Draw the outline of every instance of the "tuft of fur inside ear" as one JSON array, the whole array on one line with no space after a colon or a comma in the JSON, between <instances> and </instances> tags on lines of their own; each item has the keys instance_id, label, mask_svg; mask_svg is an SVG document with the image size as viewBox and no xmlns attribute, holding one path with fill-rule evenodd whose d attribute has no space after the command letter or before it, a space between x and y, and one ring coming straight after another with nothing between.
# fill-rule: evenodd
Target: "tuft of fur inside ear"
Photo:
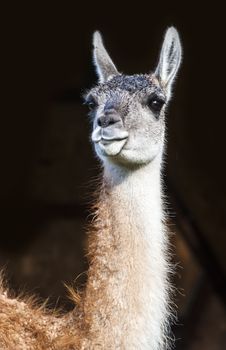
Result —
<instances>
[{"instance_id":1,"label":"tuft of fur inside ear","mask_svg":"<svg viewBox=\"0 0 226 350\"><path fill-rule=\"evenodd\" d=\"M94 48L93 53L94 64L95 64L100 83L102 83L106 81L111 77L119 74L114 64L106 50L103 44L102 37L100 33L101 32L95 31L93 37L93 44Z\"/></svg>"},{"instance_id":2,"label":"tuft of fur inside ear","mask_svg":"<svg viewBox=\"0 0 226 350\"><path fill-rule=\"evenodd\" d=\"M179 68L181 62L182 56L182 49L180 40L179 35L177 31L174 27L170 27L166 32L161 50L159 62L155 72L156 76L162 85L166 90L167 96L169 100L170 97L172 84L175 78Z\"/></svg>"}]
</instances>

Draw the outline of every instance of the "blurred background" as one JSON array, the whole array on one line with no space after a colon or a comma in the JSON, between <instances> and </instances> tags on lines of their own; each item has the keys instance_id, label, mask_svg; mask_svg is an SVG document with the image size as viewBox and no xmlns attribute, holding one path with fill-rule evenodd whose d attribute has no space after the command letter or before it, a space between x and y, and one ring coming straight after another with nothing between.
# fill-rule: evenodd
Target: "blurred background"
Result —
<instances>
[{"instance_id":1,"label":"blurred background","mask_svg":"<svg viewBox=\"0 0 226 350\"><path fill-rule=\"evenodd\" d=\"M168 112L168 148L164 178L168 199L169 224L175 249L173 258L177 266L175 280L178 290L174 300L178 307L178 321L174 328L177 349L195 349L217 350L226 349L226 289L225 285L226 257L226 179L225 153L226 149L225 80L225 13L219 1L212 3L193 1L186 2L162 1L113 1L87 2L78 1L54 3L47 2L9 3L2 8L1 72L2 97L0 139L1 144L0 199L1 214L0 225L0 265L5 268L10 285L17 292L24 290L44 298L49 297L50 306L58 305L66 309L72 308L63 283L68 283L78 286L84 285L87 266L84 250L86 243L85 226L87 222L89 197L95 187L93 180L99 173L98 163L94 156L89 139L90 128L81 96L85 90L95 84L96 78L92 64L91 49L92 32L97 29L103 33L106 46L119 70L128 74L147 72L155 68L166 26L175 25L180 32L184 54L183 64L176 83L174 97Z\"/></svg>"}]
</instances>

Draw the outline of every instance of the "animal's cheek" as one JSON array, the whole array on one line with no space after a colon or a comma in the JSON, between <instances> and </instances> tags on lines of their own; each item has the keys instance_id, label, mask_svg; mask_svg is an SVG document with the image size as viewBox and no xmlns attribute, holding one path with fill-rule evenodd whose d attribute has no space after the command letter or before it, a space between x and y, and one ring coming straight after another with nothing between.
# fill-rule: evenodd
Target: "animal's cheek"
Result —
<instances>
[{"instance_id":1,"label":"animal's cheek","mask_svg":"<svg viewBox=\"0 0 226 350\"><path fill-rule=\"evenodd\" d=\"M124 117L124 125L125 127L128 131L131 130L137 129L139 126L140 128L141 118L139 113L130 113L128 114Z\"/></svg>"}]
</instances>

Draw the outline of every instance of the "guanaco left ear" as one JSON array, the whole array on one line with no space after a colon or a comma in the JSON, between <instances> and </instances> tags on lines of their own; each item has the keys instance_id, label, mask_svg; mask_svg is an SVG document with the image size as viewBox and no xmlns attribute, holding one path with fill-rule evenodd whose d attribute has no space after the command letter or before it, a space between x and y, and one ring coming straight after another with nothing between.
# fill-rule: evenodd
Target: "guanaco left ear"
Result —
<instances>
[{"instance_id":1,"label":"guanaco left ear","mask_svg":"<svg viewBox=\"0 0 226 350\"><path fill-rule=\"evenodd\" d=\"M181 62L182 56L182 49L180 41L178 32L174 27L170 27L166 32L161 51L158 65L156 69L155 74L162 86L166 90L167 98L170 99L171 93L172 84L175 78Z\"/></svg>"},{"instance_id":2,"label":"guanaco left ear","mask_svg":"<svg viewBox=\"0 0 226 350\"><path fill-rule=\"evenodd\" d=\"M116 68L105 48L103 44L102 38L100 32L96 31L93 36L93 44L94 48L93 53L94 63L96 67L97 73L99 78L99 82L102 83L106 81L111 77L115 75L118 75L119 73Z\"/></svg>"}]
</instances>

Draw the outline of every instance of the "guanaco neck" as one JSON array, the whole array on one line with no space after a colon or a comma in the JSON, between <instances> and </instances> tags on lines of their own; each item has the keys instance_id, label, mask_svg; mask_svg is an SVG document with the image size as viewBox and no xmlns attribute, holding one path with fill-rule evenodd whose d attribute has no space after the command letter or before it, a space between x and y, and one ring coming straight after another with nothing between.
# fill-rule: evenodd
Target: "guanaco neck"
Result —
<instances>
[{"instance_id":1,"label":"guanaco neck","mask_svg":"<svg viewBox=\"0 0 226 350\"><path fill-rule=\"evenodd\" d=\"M88 274L88 281L83 302L84 322L83 326L86 331L86 339L81 349L134 349L163 349L165 321L167 317L167 264L165 256L166 242L163 224L161 197L160 160L157 158L149 164L133 171L107 163L104 168L103 183L97 205L94 227L90 235L89 245L90 267Z\"/></svg>"}]
</instances>

